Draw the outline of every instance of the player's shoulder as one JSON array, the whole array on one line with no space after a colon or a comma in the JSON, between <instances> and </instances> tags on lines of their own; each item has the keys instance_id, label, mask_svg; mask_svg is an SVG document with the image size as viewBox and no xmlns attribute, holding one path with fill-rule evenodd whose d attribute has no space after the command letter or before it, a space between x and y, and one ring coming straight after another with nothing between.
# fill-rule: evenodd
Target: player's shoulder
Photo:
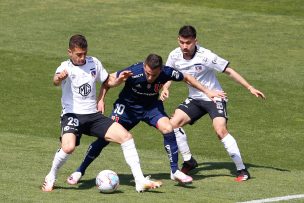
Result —
<instances>
[{"instance_id":1,"label":"player's shoulder","mask_svg":"<svg viewBox=\"0 0 304 203\"><path fill-rule=\"evenodd\" d=\"M136 63L135 63L128 67L127 69L131 70L133 72L137 72L143 70L143 62L138 62Z\"/></svg>"},{"instance_id":2,"label":"player's shoulder","mask_svg":"<svg viewBox=\"0 0 304 203\"><path fill-rule=\"evenodd\" d=\"M207 54L211 53L211 50L208 49L201 46L197 45L197 53L202 54Z\"/></svg>"},{"instance_id":3,"label":"player's shoulder","mask_svg":"<svg viewBox=\"0 0 304 203\"><path fill-rule=\"evenodd\" d=\"M169 53L169 58L174 59L178 59L183 57L183 54L180 48L178 47L176 48Z\"/></svg>"}]
</instances>

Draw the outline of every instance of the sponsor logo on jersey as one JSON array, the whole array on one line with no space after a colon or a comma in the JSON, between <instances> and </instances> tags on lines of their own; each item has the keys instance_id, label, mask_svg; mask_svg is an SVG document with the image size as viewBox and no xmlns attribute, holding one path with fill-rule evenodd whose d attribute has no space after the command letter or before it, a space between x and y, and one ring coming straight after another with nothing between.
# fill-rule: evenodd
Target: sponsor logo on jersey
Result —
<instances>
[{"instance_id":1,"label":"sponsor logo on jersey","mask_svg":"<svg viewBox=\"0 0 304 203\"><path fill-rule=\"evenodd\" d=\"M133 78L138 78L143 76L143 73L142 73L140 74L138 74L131 77Z\"/></svg>"},{"instance_id":2,"label":"sponsor logo on jersey","mask_svg":"<svg viewBox=\"0 0 304 203\"><path fill-rule=\"evenodd\" d=\"M219 109L223 109L223 104L220 102L216 102L216 108Z\"/></svg>"},{"instance_id":3,"label":"sponsor logo on jersey","mask_svg":"<svg viewBox=\"0 0 304 203\"><path fill-rule=\"evenodd\" d=\"M167 151L168 157L171 163L172 162L173 162L172 154L171 150L170 145L165 145L165 150Z\"/></svg>"},{"instance_id":4,"label":"sponsor logo on jersey","mask_svg":"<svg viewBox=\"0 0 304 203\"><path fill-rule=\"evenodd\" d=\"M79 87L79 94L83 95L81 96L86 96L90 94L91 92L91 86L87 83L84 84Z\"/></svg>"},{"instance_id":5,"label":"sponsor logo on jersey","mask_svg":"<svg viewBox=\"0 0 304 203\"><path fill-rule=\"evenodd\" d=\"M65 126L64 129L64 131L67 131L71 128L69 126Z\"/></svg>"}]
</instances>

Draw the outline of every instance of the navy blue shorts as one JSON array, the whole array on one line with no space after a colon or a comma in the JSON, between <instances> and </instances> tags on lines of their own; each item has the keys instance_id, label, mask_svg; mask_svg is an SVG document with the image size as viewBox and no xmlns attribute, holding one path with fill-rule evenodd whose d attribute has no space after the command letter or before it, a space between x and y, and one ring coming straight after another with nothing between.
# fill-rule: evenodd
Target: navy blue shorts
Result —
<instances>
[{"instance_id":1,"label":"navy blue shorts","mask_svg":"<svg viewBox=\"0 0 304 203\"><path fill-rule=\"evenodd\" d=\"M168 117L164 110L163 102L159 100L158 100L150 105L149 106L133 105L130 108L130 104L125 103L121 101L117 100L113 105L113 109L112 111L111 118L115 121L119 123L125 128L129 131L141 121L142 121L153 127L157 128L157 123L160 118L164 117Z\"/></svg>"},{"instance_id":2,"label":"navy blue shorts","mask_svg":"<svg viewBox=\"0 0 304 203\"><path fill-rule=\"evenodd\" d=\"M80 143L80 139L83 133L84 134L101 138L105 139L104 138L105 135L110 126L115 122L109 118L105 116L100 112L96 112L98 113L88 114L76 114L70 113L64 114L61 118L61 135L60 140L62 136L62 135L68 133L72 133L76 135L76 145L77 147Z\"/></svg>"}]
</instances>

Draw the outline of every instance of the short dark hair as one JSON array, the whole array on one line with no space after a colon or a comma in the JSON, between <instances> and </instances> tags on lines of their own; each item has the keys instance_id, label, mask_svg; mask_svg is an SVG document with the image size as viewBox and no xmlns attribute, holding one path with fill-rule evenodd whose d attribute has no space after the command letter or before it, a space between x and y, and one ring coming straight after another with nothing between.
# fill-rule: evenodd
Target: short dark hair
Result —
<instances>
[{"instance_id":1,"label":"short dark hair","mask_svg":"<svg viewBox=\"0 0 304 203\"><path fill-rule=\"evenodd\" d=\"M83 35L77 34L75 35L74 35L70 38L69 43L69 48L72 49L76 47L82 48L83 49L87 49L88 45L86 38Z\"/></svg>"},{"instance_id":2,"label":"short dark hair","mask_svg":"<svg viewBox=\"0 0 304 203\"><path fill-rule=\"evenodd\" d=\"M188 37L196 38L196 30L193 26L189 25L184 25L186 26L181 27L179 31L179 36L183 37L184 38L190 38Z\"/></svg>"},{"instance_id":3,"label":"short dark hair","mask_svg":"<svg viewBox=\"0 0 304 203\"><path fill-rule=\"evenodd\" d=\"M163 62L162 57L156 54L149 54L146 59L145 62L145 64L149 66L151 69L162 68L163 66Z\"/></svg>"}]
</instances>

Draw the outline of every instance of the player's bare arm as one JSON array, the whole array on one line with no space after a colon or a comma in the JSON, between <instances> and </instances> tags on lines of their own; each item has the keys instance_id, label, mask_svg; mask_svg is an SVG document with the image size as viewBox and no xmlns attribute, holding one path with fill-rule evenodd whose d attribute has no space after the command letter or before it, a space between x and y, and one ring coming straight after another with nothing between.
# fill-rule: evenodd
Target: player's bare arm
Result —
<instances>
[{"instance_id":1,"label":"player's bare arm","mask_svg":"<svg viewBox=\"0 0 304 203\"><path fill-rule=\"evenodd\" d=\"M255 95L257 97L261 97L262 99L266 99L265 95L260 91L257 89L256 89L245 80L240 74L230 67L227 67L225 71L226 74L228 75L234 80L238 83L245 87L247 89L251 92L251 94Z\"/></svg>"},{"instance_id":2,"label":"player's bare arm","mask_svg":"<svg viewBox=\"0 0 304 203\"><path fill-rule=\"evenodd\" d=\"M103 113L105 112L105 96L109 89L109 87L103 84L100 89L98 98L97 103L97 110Z\"/></svg>"},{"instance_id":3,"label":"player's bare arm","mask_svg":"<svg viewBox=\"0 0 304 203\"><path fill-rule=\"evenodd\" d=\"M162 90L160 96L160 100L163 101L164 101L169 98L169 89L171 85L172 81L167 81L162 88Z\"/></svg>"},{"instance_id":4,"label":"player's bare arm","mask_svg":"<svg viewBox=\"0 0 304 203\"><path fill-rule=\"evenodd\" d=\"M107 80L104 84L105 85L110 88L113 87L115 87L126 81L128 78L129 77L133 75L134 74L130 71L123 71L118 75L120 76L116 77L117 73L117 72L110 74L108 79Z\"/></svg>"},{"instance_id":5,"label":"player's bare arm","mask_svg":"<svg viewBox=\"0 0 304 203\"><path fill-rule=\"evenodd\" d=\"M104 111L105 113L105 103L104 99L106 94L111 87L115 87L121 84L122 83L129 77L134 74L130 71L124 71L119 74L119 77L117 77L116 78L117 72L110 74L108 78L102 85L100 89L100 90L97 102L97 110L103 113Z\"/></svg>"},{"instance_id":6,"label":"player's bare arm","mask_svg":"<svg viewBox=\"0 0 304 203\"><path fill-rule=\"evenodd\" d=\"M224 98L226 97L226 93L224 91L220 91L210 90L204 86L192 76L188 74L184 74L184 81L188 84L192 86L205 93L213 102L215 97Z\"/></svg>"},{"instance_id":7,"label":"player's bare arm","mask_svg":"<svg viewBox=\"0 0 304 203\"><path fill-rule=\"evenodd\" d=\"M62 71L63 72L57 73L55 74L53 78L53 83L55 86L59 86L60 85L62 80L66 79L68 77L68 73L66 69Z\"/></svg>"}]
</instances>

